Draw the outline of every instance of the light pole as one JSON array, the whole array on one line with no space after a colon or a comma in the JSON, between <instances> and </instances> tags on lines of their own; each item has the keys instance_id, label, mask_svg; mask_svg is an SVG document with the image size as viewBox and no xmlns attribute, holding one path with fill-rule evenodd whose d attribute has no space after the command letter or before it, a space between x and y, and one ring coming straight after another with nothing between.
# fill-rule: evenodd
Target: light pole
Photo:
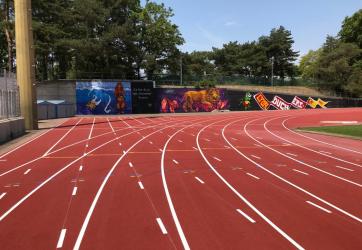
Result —
<instances>
[{"instance_id":1,"label":"light pole","mask_svg":"<svg viewBox=\"0 0 362 250\"><path fill-rule=\"evenodd\" d=\"M181 54L180 61L180 85L183 85L183 65L182 56Z\"/></svg>"},{"instance_id":2,"label":"light pole","mask_svg":"<svg viewBox=\"0 0 362 250\"><path fill-rule=\"evenodd\" d=\"M16 52L17 74L17 81L19 86L20 102L21 114L24 118L25 122L25 127L27 130L38 129L37 116L36 91L35 80L35 67L33 45L32 23L31 0L14 0L15 12L15 21L16 43Z\"/></svg>"},{"instance_id":3,"label":"light pole","mask_svg":"<svg viewBox=\"0 0 362 250\"><path fill-rule=\"evenodd\" d=\"M273 84L274 80L274 60L275 60L274 56L272 56L271 61L272 66L271 75L271 86L275 85Z\"/></svg>"}]
</instances>

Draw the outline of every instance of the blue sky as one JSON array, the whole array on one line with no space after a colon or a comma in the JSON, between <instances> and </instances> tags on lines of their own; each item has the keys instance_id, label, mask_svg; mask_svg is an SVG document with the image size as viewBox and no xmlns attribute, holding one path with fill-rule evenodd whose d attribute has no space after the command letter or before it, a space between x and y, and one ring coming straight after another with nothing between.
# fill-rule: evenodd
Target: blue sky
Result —
<instances>
[{"instance_id":1,"label":"blue sky","mask_svg":"<svg viewBox=\"0 0 362 250\"><path fill-rule=\"evenodd\" d=\"M317 49L323 44L327 35L336 35L340 29L343 19L347 16L351 16L353 13L362 8L362 0L253 0L249 1L237 0L155 0L159 3L162 2L167 6L172 8L175 15L172 20L179 28L186 41L184 45L181 47L182 51L209 50L213 47L220 47L225 43L232 41L236 41L243 42L255 40L262 35L268 35L271 29L282 25L292 32L295 42L294 49L300 51L301 55L306 53L311 49Z\"/></svg>"}]
</instances>

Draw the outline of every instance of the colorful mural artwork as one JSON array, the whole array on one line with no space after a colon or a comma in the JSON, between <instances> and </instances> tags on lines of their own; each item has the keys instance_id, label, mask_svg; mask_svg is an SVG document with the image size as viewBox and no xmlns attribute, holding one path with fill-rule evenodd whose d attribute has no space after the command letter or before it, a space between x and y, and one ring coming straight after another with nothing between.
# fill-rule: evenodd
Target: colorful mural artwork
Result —
<instances>
[{"instance_id":1,"label":"colorful mural artwork","mask_svg":"<svg viewBox=\"0 0 362 250\"><path fill-rule=\"evenodd\" d=\"M241 99L240 105L242 109L246 111L247 110L250 108L251 100L252 96L250 92L247 92L242 100Z\"/></svg>"},{"instance_id":2,"label":"colorful mural artwork","mask_svg":"<svg viewBox=\"0 0 362 250\"><path fill-rule=\"evenodd\" d=\"M160 106L160 112L164 113L195 112L210 112L216 110L223 110L228 108L228 101L226 97L226 90L224 89L213 88L201 90L187 89L180 89L175 88L171 89L158 89L158 95Z\"/></svg>"},{"instance_id":3,"label":"colorful mural artwork","mask_svg":"<svg viewBox=\"0 0 362 250\"><path fill-rule=\"evenodd\" d=\"M77 110L77 114L82 115L96 115L119 114L127 114L132 113L132 103L131 84L130 82L116 81L93 81L89 82L77 82L76 85Z\"/></svg>"},{"instance_id":4,"label":"colorful mural artwork","mask_svg":"<svg viewBox=\"0 0 362 250\"><path fill-rule=\"evenodd\" d=\"M253 96L255 98L254 99L262 110L268 110L272 107L279 110L290 110L291 108L300 109L307 109L308 107L314 109L319 108L317 107L323 108L327 108L327 104L330 102L324 101L321 99L315 100L311 97L309 97L307 101L305 101L301 98L297 96L295 96L291 103L290 103L279 96L277 95L274 96L271 102L270 102L261 91Z\"/></svg>"}]
</instances>

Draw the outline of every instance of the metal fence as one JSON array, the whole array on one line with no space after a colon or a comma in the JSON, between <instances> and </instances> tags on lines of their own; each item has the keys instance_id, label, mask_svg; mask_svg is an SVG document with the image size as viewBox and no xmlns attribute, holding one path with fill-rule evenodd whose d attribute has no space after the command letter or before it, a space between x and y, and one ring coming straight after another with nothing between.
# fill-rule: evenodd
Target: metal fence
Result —
<instances>
[{"instance_id":1,"label":"metal fence","mask_svg":"<svg viewBox=\"0 0 362 250\"><path fill-rule=\"evenodd\" d=\"M0 119L4 119L21 116L20 115L19 91L19 89L16 80L15 74L3 71L0 74Z\"/></svg>"}]
</instances>

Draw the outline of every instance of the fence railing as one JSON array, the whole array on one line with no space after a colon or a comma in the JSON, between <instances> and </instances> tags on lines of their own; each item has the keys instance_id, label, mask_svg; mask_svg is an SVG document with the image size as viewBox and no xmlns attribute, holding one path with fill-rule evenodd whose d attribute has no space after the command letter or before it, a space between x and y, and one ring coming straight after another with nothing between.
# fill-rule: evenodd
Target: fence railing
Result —
<instances>
[{"instance_id":1,"label":"fence railing","mask_svg":"<svg viewBox=\"0 0 362 250\"><path fill-rule=\"evenodd\" d=\"M21 116L20 115L19 92L18 86L16 82L16 79L14 74L10 74L6 72L2 72L2 74L0 74L0 119L4 119Z\"/></svg>"}]
</instances>

